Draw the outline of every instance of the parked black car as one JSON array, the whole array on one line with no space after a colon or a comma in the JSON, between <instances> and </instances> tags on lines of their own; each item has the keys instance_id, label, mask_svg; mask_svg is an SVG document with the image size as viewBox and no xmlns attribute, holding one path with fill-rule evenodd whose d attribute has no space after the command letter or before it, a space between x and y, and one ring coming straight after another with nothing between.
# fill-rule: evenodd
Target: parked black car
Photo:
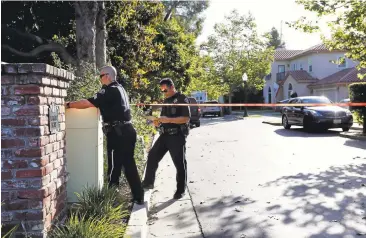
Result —
<instances>
[{"instance_id":1,"label":"parked black car","mask_svg":"<svg viewBox=\"0 0 366 238\"><path fill-rule=\"evenodd\" d=\"M301 106L284 106L282 114L282 124L285 129L289 129L293 125L299 126L303 126L305 130L319 129L340 128L344 131L348 131L353 124L353 118L352 114L349 110L342 108L338 106L317 106L313 107ZM308 96L306 97L297 97L289 100L289 104L316 103L324 104L328 104L332 103L329 99L325 97L313 96Z\"/></svg>"},{"instance_id":2,"label":"parked black car","mask_svg":"<svg viewBox=\"0 0 366 238\"><path fill-rule=\"evenodd\" d=\"M282 114L283 106L276 106L275 108L275 112L281 112ZM281 104L286 103L287 104L288 103L290 99L287 99L279 101L276 103Z\"/></svg>"},{"instance_id":3,"label":"parked black car","mask_svg":"<svg viewBox=\"0 0 366 238\"><path fill-rule=\"evenodd\" d=\"M200 127L201 109L200 107L196 106L190 106L191 117L190 120L190 126L193 127L193 126ZM197 104L197 102L195 98L188 98L190 104Z\"/></svg>"}]
</instances>

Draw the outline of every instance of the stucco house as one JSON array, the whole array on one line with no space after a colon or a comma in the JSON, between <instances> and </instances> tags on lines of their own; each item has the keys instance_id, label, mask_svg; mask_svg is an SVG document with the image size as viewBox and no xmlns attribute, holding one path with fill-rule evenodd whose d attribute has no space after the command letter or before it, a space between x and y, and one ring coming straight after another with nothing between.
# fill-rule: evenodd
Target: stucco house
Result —
<instances>
[{"instance_id":1,"label":"stucco house","mask_svg":"<svg viewBox=\"0 0 366 238\"><path fill-rule=\"evenodd\" d=\"M355 67L358 63L351 60L345 57L345 51L337 51L339 50L329 51L324 44L320 44L305 50L294 50L278 49L275 51L274 60L271 66L271 73L265 77L265 85L263 89L263 95L265 103L275 103L281 100L290 98L291 93L296 92L298 96L325 96L334 102L338 102L343 99L349 97L348 86L350 83L362 81L357 76L358 72ZM361 72L366 74L366 69L362 69ZM337 62L342 64L333 63Z\"/></svg>"}]
</instances>

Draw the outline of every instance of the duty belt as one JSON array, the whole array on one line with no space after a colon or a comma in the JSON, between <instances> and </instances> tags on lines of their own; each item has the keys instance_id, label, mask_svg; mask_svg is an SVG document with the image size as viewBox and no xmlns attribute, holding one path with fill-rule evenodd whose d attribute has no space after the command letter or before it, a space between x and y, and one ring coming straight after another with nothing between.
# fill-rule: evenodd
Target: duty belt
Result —
<instances>
[{"instance_id":1,"label":"duty belt","mask_svg":"<svg viewBox=\"0 0 366 238\"><path fill-rule=\"evenodd\" d=\"M121 127L128 124L132 124L131 123L130 121L112 121L114 122L103 123L103 127L102 128L105 135L106 135L114 129L118 136L120 136L122 135L122 131Z\"/></svg>"},{"instance_id":2,"label":"duty belt","mask_svg":"<svg viewBox=\"0 0 366 238\"><path fill-rule=\"evenodd\" d=\"M167 128L161 127L159 128L160 134L175 135L179 133L181 131L180 128Z\"/></svg>"},{"instance_id":3,"label":"duty belt","mask_svg":"<svg viewBox=\"0 0 366 238\"><path fill-rule=\"evenodd\" d=\"M114 121L105 123L103 121L103 126L110 126L112 127L121 125L130 124L131 124L131 121Z\"/></svg>"}]
</instances>

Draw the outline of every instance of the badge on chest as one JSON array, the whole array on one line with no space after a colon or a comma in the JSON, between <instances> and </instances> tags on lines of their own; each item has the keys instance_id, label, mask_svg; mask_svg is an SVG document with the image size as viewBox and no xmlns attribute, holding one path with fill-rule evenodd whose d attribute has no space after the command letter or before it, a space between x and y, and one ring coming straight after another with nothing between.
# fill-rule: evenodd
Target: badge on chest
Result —
<instances>
[{"instance_id":1,"label":"badge on chest","mask_svg":"<svg viewBox=\"0 0 366 238\"><path fill-rule=\"evenodd\" d=\"M177 113L177 107L176 106L172 106L171 105L170 110L171 115L176 115ZM178 99L176 97L173 101L173 105L174 104L178 103Z\"/></svg>"}]
</instances>

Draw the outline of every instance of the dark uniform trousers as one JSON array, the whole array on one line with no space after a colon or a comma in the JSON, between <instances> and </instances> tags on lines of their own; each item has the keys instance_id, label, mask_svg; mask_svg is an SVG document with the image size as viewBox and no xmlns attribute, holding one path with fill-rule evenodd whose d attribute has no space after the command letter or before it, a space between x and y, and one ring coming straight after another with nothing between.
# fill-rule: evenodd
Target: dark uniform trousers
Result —
<instances>
[{"instance_id":1,"label":"dark uniform trousers","mask_svg":"<svg viewBox=\"0 0 366 238\"><path fill-rule=\"evenodd\" d=\"M134 158L134 152L136 141L137 134L132 124L126 124L121 126L121 135L117 135L117 133L113 130L107 134L107 142L108 164L108 175L109 187L115 186L119 186L119 180L121 175L122 167L124 167L125 176L128 182L131 189L132 194L135 199L143 199L144 192L142 188L141 181L138 172L136 164Z\"/></svg>"},{"instance_id":2,"label":"dark uniform trousers","mask_svg":"<svg viewBox=\"0 0 366 238\"><path fill-rule=\"evenodd\" d=\"M186 139L184 135L180 134L176 135L172 135L162 134L157 140L148 155L146 171L144 182L146 184L153 185L155 181L156 172L158 167L158 164L167 152L169 151L172 159L177 171L176 179L177 183L177 192L180 193L186 192L185 191L187 180L187 163L185 153L186 155Z\"/></svg>"}]
</instances>

